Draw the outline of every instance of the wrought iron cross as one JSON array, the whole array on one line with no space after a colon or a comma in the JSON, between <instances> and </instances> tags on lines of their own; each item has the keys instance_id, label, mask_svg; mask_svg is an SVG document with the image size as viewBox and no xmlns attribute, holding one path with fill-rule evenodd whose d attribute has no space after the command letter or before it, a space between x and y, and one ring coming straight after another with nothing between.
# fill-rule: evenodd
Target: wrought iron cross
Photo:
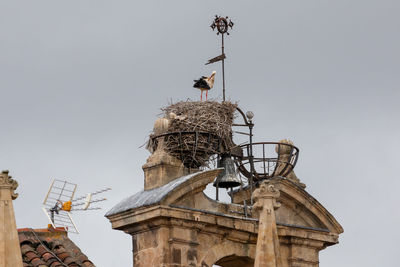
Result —
<instances>
[{"instance_id":1,"label":"wrought iron cross","mask_svg":"<svg viewBox=\"0 0 400 267\"><path fill-rule=\"evenodd\" d=\"M217 35L221 34L222 42L222 47L221 45L222 50L222 54L216 57L209 60L206 64L206 65L220 61L222 61L222 70L223 90L223 101L225 101L225 81L224 64L224 60L226 57L224 53L224 34L230 35L229 34L228 29L233 27L234 23L229 19L229 21L228 22L228 17L221 17L217 15L216 15L210 27L211 27L213 31L217 28Z\"/></svg>"}]
</instances>

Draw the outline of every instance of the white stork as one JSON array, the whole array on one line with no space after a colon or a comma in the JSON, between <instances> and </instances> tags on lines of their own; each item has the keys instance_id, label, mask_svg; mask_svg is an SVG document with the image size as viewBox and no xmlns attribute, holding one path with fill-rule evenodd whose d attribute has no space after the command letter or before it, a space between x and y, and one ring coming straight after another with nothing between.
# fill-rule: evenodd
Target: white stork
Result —
<instances>
[{"instance_id":1,"label":"white stork","mask_svg":"<svg viewBox=\"0 0 400 267\"><path fill-rule=\"evenodd\" d=\"M193 81L195 82L193 86L195 88L197 88L201 90L201 102L202 100L202 96L204 89L206 92L206 102L207 100L208 90L212 89L213 88L216 71L213 71L210 77L207 77L203 76L199 79Z\"/></svg>"}]
</instances>

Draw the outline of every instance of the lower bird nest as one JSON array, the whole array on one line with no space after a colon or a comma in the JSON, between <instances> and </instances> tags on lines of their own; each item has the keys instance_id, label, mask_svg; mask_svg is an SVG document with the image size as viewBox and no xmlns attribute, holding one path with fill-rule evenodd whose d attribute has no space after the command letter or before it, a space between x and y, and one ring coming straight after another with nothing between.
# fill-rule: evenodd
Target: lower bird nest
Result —
<instances>
[{"instance_id":1,"label":"lower bird nest","mask_svg":"<svg viewBox=\"0 0 400 267\"><path fill-rule=\"evenodd\" d=\"M234 118L234 113L238 105L227 101L222 103L213 101L199 102L185 101L187 102L179 102L163 108L164 118L158 119L154 127L154 131L150 136L148 147L149 151L154 151L158 149L163 149L171 155L181 160L186 167L191 168L197 168L208 165L210 156L227 151L233 146L232 137L232 126Z\"/></svg>"}]
</instances>

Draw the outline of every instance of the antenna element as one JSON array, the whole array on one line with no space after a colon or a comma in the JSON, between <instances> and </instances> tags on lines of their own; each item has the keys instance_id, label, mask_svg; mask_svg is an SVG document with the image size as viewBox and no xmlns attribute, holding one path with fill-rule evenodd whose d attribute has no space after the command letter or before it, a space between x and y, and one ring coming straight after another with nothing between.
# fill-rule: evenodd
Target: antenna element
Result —
<instances>
[{"instance_id":1,"label":"antenna element","mask_svg":"<svg viewBox=\"0 0 400 267\"><path fill-rule=\"evenodd\" d=\"M51 184L43 203L43 209L53 228L60 227L65 229L66 231L74 233L79 233L75 224L71 216L71 211L102 209L99 207L89 207L93 203L101 202L106 200L106 198L92 199L92 195L97 195L105 192L111 190L111 188L102 189L93 193L89 193L85 196L73 199L78 185L65 181L54 179ZM85 199L82 203L77 201Z\"/></svg>"}]
</instances>

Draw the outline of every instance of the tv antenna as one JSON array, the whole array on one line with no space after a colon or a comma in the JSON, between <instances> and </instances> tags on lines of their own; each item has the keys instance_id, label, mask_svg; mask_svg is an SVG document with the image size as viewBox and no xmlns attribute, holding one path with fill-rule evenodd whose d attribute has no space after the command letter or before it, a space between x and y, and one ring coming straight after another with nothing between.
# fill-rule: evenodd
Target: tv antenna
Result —
<instances>
[{"instance_id":1,"label":"tv antenna","mask_svg":"<svg viewBox=\"0 0 400 267\"><path fill-rule=\"evenodd\" d=\"M74 199L77 187L77 184L72 183L65 181L54 179L53 180L43 202L43 210L50 222L53 228L60 227L64 228L66 231L78 234L79 232L75 223L71 215L71 211L78 211L97 210L102 208L100 207L92 207L92 203L98 203L106 200L106 198L99 198L93 199L93 196L99 195L112 189L111 188L107 188L96 191Z\"/></svg>"},{"instance_id":2,"label":"tv antenna","mask_svg":"<svg viewBox=\"0 0 400 267\"><path fill-rule=\"evenodd\" d=\"M211 64L220 61L222 61L222 70L223 90L223 100L225 103L225 82L224 61L226 57L226 56L224 52L224 34L225 34L229 35L228 28L232 28L234 24L227 16L225 18L220 16L216 15L210 27L211 27L213 31L217 28L217 35L221 34L221 48L222 52L221 55L220 55L209 60L206 64Z\"/></svg>"}]
</instances>

